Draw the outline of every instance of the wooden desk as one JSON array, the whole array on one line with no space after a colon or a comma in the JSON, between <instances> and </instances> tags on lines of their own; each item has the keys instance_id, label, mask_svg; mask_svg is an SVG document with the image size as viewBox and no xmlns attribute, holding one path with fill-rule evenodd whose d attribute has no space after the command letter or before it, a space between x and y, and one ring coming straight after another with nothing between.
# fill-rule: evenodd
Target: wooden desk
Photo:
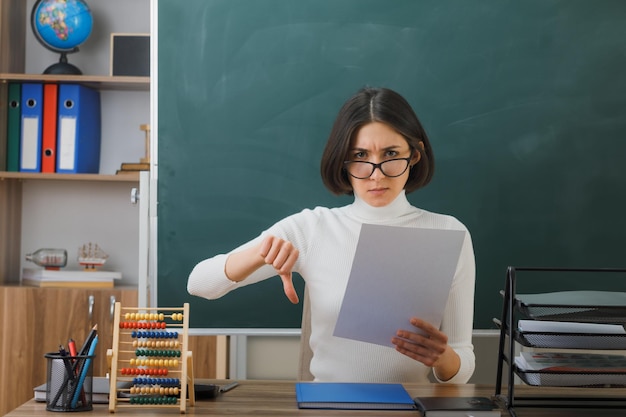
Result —
<instances>
[{"instance_id":1,"label":"wooden desk","mask_svg":"<svg viewBox=\"0 0 626 417\"><path fill-rule=\"evenodd\" d=\"M327 417L376 416L387 415L395 417L419 416L418 411L390 411L326 410L301 410L297 408L295 397L294 381L268 381L247 380L239 382L241 385L213 400L197 401L194 407L188 407L187 415L241 416L250 415L265 417L290 416L322 416ZM491 396L494 392L493 386L485 385L410 384L404 384L410 396ZM624 409L553 409L517 408L518 416L546 417L551 416L617 416L624 415ZM107 405L95 404L93 412L79 413L75 414L91 417L120 416L143 416L180 415L177 408L140 407L119 407L115 414L110 414ZM45 403L31 400L6 415L6 417L17 417L58 416L64 413L45 411ZM553 395L562 394L563 390L546 388L541 390L542 395ZM588 397L592 391L581 389L567 392L571 394L580 393ZM516 388L516 394L521 395L528 391L529 386ZM206 382L224 383L222 381L199 381L199 383ZM626 392L621 390L622 398ZM503 412L504 417L509 413ZM538 390L534 390L535 396Z\"/></svg>"}]
</instances>

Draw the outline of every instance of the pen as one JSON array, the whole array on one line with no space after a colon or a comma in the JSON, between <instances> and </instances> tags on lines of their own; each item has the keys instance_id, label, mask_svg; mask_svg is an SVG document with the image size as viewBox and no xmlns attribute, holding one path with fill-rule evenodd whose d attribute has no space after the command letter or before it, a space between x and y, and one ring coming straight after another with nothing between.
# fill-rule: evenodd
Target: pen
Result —
<instances>
[{"instance_id":1,"label":"pen","mask_svg":"<svg viewBox=\"0 0 626 417\"><path fill-rule=\"evenodd\" d=\"M70 363L70 359L66 357L67 353L61 344L59 347L59 354L60 358L64 363L66 370L67 375L63 379L63 381L56 394L51 404L56 406L61 396L65 390L71 380L72 382L75 378L73 367ZM57 360L56 358L52 360Z\"/></svg>"},{"instance_id":2,"label":"pen","mask_svg":"<svg viewBox=\"0 0 626 417\"><path fill-rule=\"evenodd\" d=\"M68 347L70 354L72 357L76 357L77 355L76 345L74 340L70 338L68 342Z\"/></svg>"},{"instance_id":3,"label":"pen","mask_svg":"<svg viewBox=\"0 0 626 417\"><path fill-rule=\"evenodd\" d=\"M70 338L68 341L68 348L72 357L76 358L77 354L76 345L74 339ZM85 405L86 400L85 393L84 389L81 389L81 400ZM76 368L76 376L78 376L78 371ZM74 363L78 361L78 359L74 359Z\"/></svg>"},{"instance_id":4,"label":"pen","mask_svg":"<svg viewBox=\"0 0 626 417\"><path fill-rule=\"evenodd\" d=\"M67 378L74 380L74 375L72 367L69 358L67 358L67 352L63 346L59 344L59 355L61 356L67 371Z\"/></svg>"},{"instance_id":5,"label":"pen","mask_svg":"<svg viewBox=\"0 0 626 417\"><path fill-rule=\"evenodd\" d=\"M231 390L239 385L237 381L221 386L219 390L221 394L228 391Z\"/></svg>"}]
</instances>

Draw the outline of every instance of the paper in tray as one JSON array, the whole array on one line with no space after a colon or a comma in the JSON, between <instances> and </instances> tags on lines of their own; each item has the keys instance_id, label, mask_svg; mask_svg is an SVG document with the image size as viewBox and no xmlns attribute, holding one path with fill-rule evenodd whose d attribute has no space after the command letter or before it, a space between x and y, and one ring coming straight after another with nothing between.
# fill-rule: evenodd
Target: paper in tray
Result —
<instances>
[{"instance_id":1,"label":"paper in tray","mask_svg":"<svg viewBox=\"0 0 626 417\"><path fill-rule=\"evenodd\" d=\"M626 374L582 374L560 373L537 372L516 370L516 374L528 385L539 386L564 387L622 387L626 386Z\"/></svg>"},{"instance_id":2,"label":"paper in tray","mask_svg":"<svg viewBox=\"0 0 626 417\"><path fill-rule=\"evenodd\" d=\"M515 372L524 382L530 385L576 387L613 386L626 386L626 374L625 370L626 357L619 355L580 353L554 352L521 352L519 356L515 358Z\"/></svg>"},{"instance_id":3,"label":"paper in tray","mask_svg":"<svg viewBox=\"0 0 626 417\"><path fill-rule=\"evenodd\" d=\"M519 320L516 340L524 346L544 348L600 349L598 350L626 349L626 331L622 325L610 324L530 320Z\"/></svg>"},{"instance_id":4,"label":"paper in tray","mask_svg":"<svg viewBox=\"0 0 626 417\"><path fill-rule=\"evenodd\" d=\"M600 291L563 291L559 292L532 294L520 294L516 295L518 309L527 316L534 319L562 321L617 323L626 323L626 293L622 292Z\"/></svg>"},{"instance_id":5,"label":"paper in tray","mask_svg":"<svg viewBox=\"0 0 626 417\"><path fill-rule=\"evenodd\" d=\"M566 334L548 333L526 332L521 332L517 334L516 340L521 344L528 347L545 348L580 349L611 350L626 350L626 335L606 334Z\"/></svg>"}]
</instances>

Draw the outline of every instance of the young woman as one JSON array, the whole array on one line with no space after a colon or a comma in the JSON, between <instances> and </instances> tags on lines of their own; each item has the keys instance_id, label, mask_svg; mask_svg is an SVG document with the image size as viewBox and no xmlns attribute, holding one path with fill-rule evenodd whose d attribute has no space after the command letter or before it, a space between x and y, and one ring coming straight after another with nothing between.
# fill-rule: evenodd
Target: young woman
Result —
<instances>
[{"instance_id":1,"label":"young woman","mask_svg":"<svg viewBox=\"0 0 626 417\"><path fill-rule=\"evenodd\" d=\"M253 240L226 254L218 255L200 262L190 274L187 287L190 294L211 299L218 298L237 288L279 275L282 280L285 294L295 304L299 300L292 283L292 272L298 272L305 280L311 307L311 333L309 342L313 355L309 369L317 381L392 382L427 382L431 369L438 382L466 383L473 373L475 360L472 341L475 263L470 234L462 223L453 217L426 211L412 206L405 195L426 185L432 178L434 166L433 152L426 133L408 102L396 92L382 88L364 88L351 97L341 108L330 133L321 161L321 174L325 185L332 193L355 195L354 203L343 207L308 209L279 221ZM407 227L464 230L466 234L440 328L436 328L418 317L409 320L415 328L399 329L392 341L396 349L332 336L348 280L362 223Z\"/></svg>"}]
</instances>

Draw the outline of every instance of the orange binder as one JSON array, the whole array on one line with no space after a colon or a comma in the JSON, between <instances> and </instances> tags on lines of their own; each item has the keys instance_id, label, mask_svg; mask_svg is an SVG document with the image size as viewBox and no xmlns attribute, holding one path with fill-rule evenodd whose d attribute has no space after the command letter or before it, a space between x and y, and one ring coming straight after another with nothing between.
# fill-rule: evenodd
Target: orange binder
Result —
<instances>
[{"instance_id":1,"label":"orange binder","mask_svg":"<svg viewBox=\"0 0 626 417\"><path fill-rule=\"evenodd\" d=\"M58 84L45 84L43 91L43 108L42 145L41 172L48 173L52 173L56 172L57 125L58 115Z\"/></svg>"}]
</instances>

